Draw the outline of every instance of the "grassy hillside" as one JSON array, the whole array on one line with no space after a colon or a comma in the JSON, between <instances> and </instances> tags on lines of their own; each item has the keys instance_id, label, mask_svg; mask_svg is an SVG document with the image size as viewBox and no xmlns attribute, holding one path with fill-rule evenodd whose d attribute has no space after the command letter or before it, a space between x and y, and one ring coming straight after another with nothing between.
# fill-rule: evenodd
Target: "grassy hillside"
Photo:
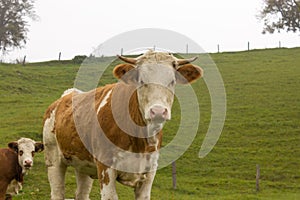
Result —
<instances>
[{"instance_id":1,"label":"grassy hillside","mask_svg":"<svg viewBox=\"0 0 300 200\"><path fill-rule=\"evenodd\" d=\"M198 153L210 121L210 98L204 81L200 80L193 85L196 90L200 102L201 114L201 120L197 136L188 150L177 162L177 190L172 189L171 167L169 166L158 171L153 187L152 194L152 199L178 199L182 200L209 199L300 199L300 120L300 48L290 49L255 50L248 52L226 53L211 55L222 75L225 85L227 96L227 115L224 129L218 142L211 153L203 159L198 158ZM5 147L7 143L20 137L30 137L36 140L42 140L42 116L48 105L58 98L65 89L72 87L79 66L68 62L49 62L30 64L25 66L0 64L0 147ZM42 153L36 155L35 164L32 171L25 178L25 183L22 193L14 199L50 199L50 190ZM172 121L167 124L164 130L164 144L171 140L178 124L179 116L175 114ZM73 198L76 186L73 169L69 168L67 176L67 193L66 198ZM133 193L130 188L118 185L119 199L133 199ZM261 166L261 191L256 193L255 184L256 163ZM99 188L96 180L91 195L91 199L99 199ZM110 76L111 72L108 71L103 82L113 82L116 80ZM173 113L178 110L178 106L175 102Z\"/></svg>"}]
</instances>

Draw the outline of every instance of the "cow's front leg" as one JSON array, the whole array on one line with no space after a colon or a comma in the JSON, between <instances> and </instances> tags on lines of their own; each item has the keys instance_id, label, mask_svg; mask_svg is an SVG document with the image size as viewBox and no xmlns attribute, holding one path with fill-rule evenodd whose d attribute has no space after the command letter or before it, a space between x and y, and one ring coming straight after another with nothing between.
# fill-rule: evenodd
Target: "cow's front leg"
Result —
<instances>
[{"instance_id":1,"label":"cow's front leg","mask_svg":"<svg viewBox=\"0 0 300 200\"><path fill-rule=\"evenodd\" d=\"M146 178L147 179L137 184L137 186L135 188L135 199L138 200L150 200L152 184L156 173L155 171L153 172L151 172L147 173Z\"/></svg>"},{"instance_id":2,"label":"cow's front leg","mask_svg":"<svg viewBox=\"0 0 300 200\"><path fill-rule=\"evenodd\" d=\"M101 200L118 200L118 198L116 190L116 185L117 171L114 169L107 167L104 165L100 163L97 163L97 167L98 177L100 185L101 193Z\"/></svg>"}]
</instances>

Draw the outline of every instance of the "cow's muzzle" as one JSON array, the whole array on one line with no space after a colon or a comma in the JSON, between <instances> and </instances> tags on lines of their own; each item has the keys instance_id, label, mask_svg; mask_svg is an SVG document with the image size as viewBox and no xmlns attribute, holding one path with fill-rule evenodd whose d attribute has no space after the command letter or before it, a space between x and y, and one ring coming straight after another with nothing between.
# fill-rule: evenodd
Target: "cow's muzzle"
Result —
<instances>
[{"instance_id":1,"label":"cow's muzzle","mask_svg":"<svg viewBox=\"0 0 300 200\"><path fill-rule=\"evenodd\" d=\"M152 106L149 111L150 120L156 122L161 123L165 121L170 119L170 115L169 112L167 108L159 105L154 105L156 106Z\"/></svg>"},{"instance_id":2,"label":"cow's muzzle","mask_svg":"<svg viewBox=\"0 0 300 200\"><path fill-rule=\"evenodd\" d=\"M25 160L24 163L24 168L26 169L30 169L32 166L33 162L30 160Z\"/></svg>"}]
</instances>

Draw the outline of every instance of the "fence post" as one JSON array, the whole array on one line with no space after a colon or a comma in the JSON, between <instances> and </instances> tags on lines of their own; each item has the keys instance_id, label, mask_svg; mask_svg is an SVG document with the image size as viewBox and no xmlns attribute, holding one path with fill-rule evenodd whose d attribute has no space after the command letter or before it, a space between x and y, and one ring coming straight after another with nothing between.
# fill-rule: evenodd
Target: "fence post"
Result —
<instances>
[{"instance_id":1,"label":"fence post","mask_svg":"<svg viewBox=\"0 0 300 200\"><path fill-rule=\"evenodd\" d=\"M61 58L61 52L59 52L59 57L58 59L60 62Z\"/></svg>"},{"instance_id":2,"label":"fence post","mask_svg":"<svg viewBox=\"0 0 300 200\"><path fill-rule=\"evenodd\" d=\"M256 168L256 192L259 192L260 190L260 186L259 182L260 176L260 167L257 163Z\"/></svg>"},{"instance_id":3,"label":"fence post","mask_svg":"<svg viewBox=\"0 0 300 200\"><path fill-rule=\"evenodd\" d=\"M176 162L174 162L176 161L172 162L172 175L173 185L173 189L176 189L177 184L176 175Z\"/></svg>"},{"instance_id":4,"label":"fence post","mask_svg":"<svg viewBox=\"0 0 300 200\"><path fill-rule=\"evenodd\" d=\"M281 41L279 41L279 48L281 48Z\"/></svg>"},{"instance_id":5,"label":"fence post","mask_svg":"<svg viewBox=\"0 0 300 200\"><path fill-rule=\"evenodd\" d=\"M26 55L25 55L23 60L22 65L25 66L26 59Z\"/></svg>"},{"instance_id":6,"label":"fence post","mask_svg":"<svg viewBox=\"0 0 300 200\"><path fill-rule=\"evenodd\" d=\"M250 42L248 40L248 51L250 51Z\"/></svg>"}]
</instances>

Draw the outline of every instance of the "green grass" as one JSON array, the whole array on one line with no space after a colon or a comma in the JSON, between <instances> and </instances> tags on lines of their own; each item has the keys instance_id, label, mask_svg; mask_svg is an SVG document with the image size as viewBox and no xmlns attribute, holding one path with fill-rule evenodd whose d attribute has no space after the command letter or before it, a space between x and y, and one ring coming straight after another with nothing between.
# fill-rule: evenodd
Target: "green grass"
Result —
<instances>
[{"instance_id":1,"label":"green grass","mask_svg":"<svg viewBox=\"0 0 300 200\"><path fill-rule=\"evenodd\" d=\"M157 172L152 191L152 199L177 199L182 200L205 199L213 200L226 199L292 199L300 199L300 103L300 48L288 49L255 50L248 52L224 53L211 55L222 75L225 85L227 96L227 115L224 129L218 142L210 154L202 159L198 158L198 153L210 121L210 98L204 81L200 80L193 85L198 95L201 111L201 120L197 136L190 147L181 158L176 161L177 167L177 190L172 189L171 165ZM5 147L9 141L15 140L21 137L30 137L36 140L42 140L42 116L48 105L58 98L65 89L72 87L79 67L67 61L62 63L58 62L53 62L29 64L25 66L0 64L0 146ZM50 190L42 153L36 155L35 164L32 171L25 178L25 184L22 192L14 199L50 199ZM171 140L177 129L180 118L177 113L179 104L175 103L173 109L173 120L167 124L164 130L164 144ZM67 176L67 198L73 198L76 186L73 169L69 168ZM120 199L133 199L132 189L118 184L118 191ZM256 164L259 164L261 169L260 192L256 192L255 183ZM91 199L99 199L99 187L96 180L91 195ZM105 79L100 81L102 84L115 81L110 75L112 71L106 71Z\"/></svg>"}]
</instances>

